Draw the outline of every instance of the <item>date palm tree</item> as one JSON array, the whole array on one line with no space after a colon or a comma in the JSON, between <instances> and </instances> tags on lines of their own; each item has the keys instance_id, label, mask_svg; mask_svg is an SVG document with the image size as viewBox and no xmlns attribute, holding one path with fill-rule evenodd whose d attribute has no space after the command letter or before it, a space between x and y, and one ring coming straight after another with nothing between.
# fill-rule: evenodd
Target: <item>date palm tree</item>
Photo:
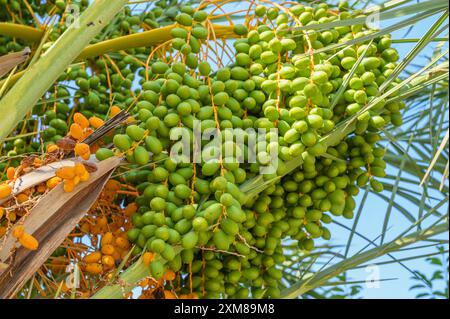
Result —
<instances>
[{"instance_id":1,"label":"date palm tree","mask_svg":"<svg viewBox=\"0 0 450 319\"><path fill-rule=\"evenodd\" d=\"M402 58L393 72L386 80L373 104L381 99L404 102L403 123L400 127L388 126L384 128L381 143L386 150L387 175L382 180L384 192L373 192L370 187L363 189L358 197L356 213L351 221L344 223L335 220L332 226L347 234L331 245L321 246L309 254L288 241L283 244L287 252L285 261L282 266L283 276L282 298L330 298L330 287L354 286L348 297L356 296L359 291L357 286L365 282L365 278L348 279L349 272L371 265L380 266L398 264L417 281L422 280L408 267L408 261L429 258L435 255L437 246L448 245L448 186L449 164L448 141L449 137L448 114L449 102L448 79L448 2L440 0L422 0L384 1L375 6L373 1L350 1L348 10L360 10L362 17L304 26L303 31L321 30L366 23L368 15L381 24L379 29L366 37L352 40L348 43L332 44L318 50L322 52L341 49L344 45L369 41L386 34L393 34L392 42L402 53ZM106 57L144 46L152 50L170 40L170 32L174 21L163 15L158 18L158 26L118 37L111 35L122 24L121 15L125 7L144 12L153 5L151 1L95 0L82 13L76 23L68 26L52 45L48 45L52 28L42 28L44 19L48 24L50 17L40 17L36 12L30 26L20 20L0 22L0 34L32 43L34 53L29 61L10 70L0 83L0 141L7 142L28 134L39 134L38 130L20 135L21 128L33 108L43 103L43 97L67 68L88 61L102 61ZM150 273L142 258L125 267L126 259L113 276L121 278L121 285L112 280L94 294L91 298L123 298L124 294L134 291L138 283ZM216 1L218 6L221 2L228 2L237 9L228 15L216 10L215 24L216 42L220 44L233 41L233 23L245 20L249 4L230 1ZM354 129L355 115L323 137L326 144L332 145ZM266 189L271 184L257 176L241 185L241 191L250 197ZM365 234L362 225L368 219L375 221L371 226L378 234ZM300 166L302 160L287 162L288 173ZM414 37L417 26L424 26L423 35ZM68 228L58 238L61 242L72 230ZM342 95L348 83L344 82L336 100ZM0 154L2 161L12 160L7 154ZM394 90L388 85L400 78ZM16 284L27 290L23 277L21 282ZM277 5L269 1L262 1L268 5ZM76 199L81 202L86 199L81 196ZM355 250L355 243L363 247ZM339 6L331 0L330 6ZM392 278L379 278L380 282Z\"/></svg>"}]
</instances>

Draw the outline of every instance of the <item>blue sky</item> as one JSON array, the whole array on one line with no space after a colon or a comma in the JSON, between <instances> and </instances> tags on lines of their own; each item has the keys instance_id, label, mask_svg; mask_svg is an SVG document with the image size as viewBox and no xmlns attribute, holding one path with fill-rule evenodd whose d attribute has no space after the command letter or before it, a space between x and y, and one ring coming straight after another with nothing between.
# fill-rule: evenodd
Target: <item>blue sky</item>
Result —
<instances>
[{"instance_id":1,"label":"blue sky","mask_svg":"<svg viewBox=\"0 0 450 319\"><path fill-rule=\"evenodd\" d=\"M414 298L417 293L409 291L409 287L413 284L410 279L411 273L402 266L396 263L380 266L379 271L380 278L397 278L394 280L379 283L379 288L365 288L362 292L363 298ZM368 199L362 211L362 216L358 225L358 232L373 240L381 234L385 213L389 204L373 195L369 195ZM394 208L390 219L388 235L385 242L389 241L389 239L405 230L411 223ZM439 16L434 16L415 24L406 37L407 38L420 38L430 27L436 20ZM341 227L334 224L331 228L333 234L332 243L337 244L346 244L349 232ZM412 270L418 270L428 275L437 269L431 267L423 260L415 260L403 263ZM434 50L435 44L426 47L414 62L420 65L425 65L427 62L426 56L430 56ZM415 43L399 43L394 45L398 51L401 59L414 47ZM405 199L397 197L396 201L416 217L418 214L418 208ZM358 270L349 272L350 279L357 280L364 280L368 275L364 268ZM402 254L396 254L395 257L404 257L411 256L415 254L424 254L433 252L433 249L428 248L414 251L408 251ZM351 252L357 252L368 244L366 241L360 238L355 238L353 242ZM392 39L400 39L404 38L408 28L393 33ZM407 184L409 188L421 194L423 188L418 185ZM391 19L382 23L382 27L393 23L403 19ZM398 171L392 168L388 170L388 174L396 175ZM357 202L361 202L363 190L358 197ZM353 221L346 222L340 221L351 227ZM447 203L441 211L442 212L449 208ZM448 233L440 238L448 238ZM381 258L378 260L388 260L391 258ZM448 36L448 34L443 34L440 36ZM391 193L385 192L389 197Z\"/></svg>"}]
</instances>

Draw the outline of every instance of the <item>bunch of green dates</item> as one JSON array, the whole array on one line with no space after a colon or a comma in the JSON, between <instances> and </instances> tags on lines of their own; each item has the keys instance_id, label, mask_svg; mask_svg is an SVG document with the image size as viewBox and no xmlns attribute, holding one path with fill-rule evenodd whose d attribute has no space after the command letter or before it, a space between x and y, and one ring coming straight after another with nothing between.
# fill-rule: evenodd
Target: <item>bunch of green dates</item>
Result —
<instances>
[{"instance_id":1,"label":"bunch of green dates","mask_svg":"<svg viewBox=\"0 0 450 319\"><path fill-rule=\"evenodd\" d=\"M134 200L139 208L132 218L133 227L128 233L129 240L135 244L134 255L149 251L159 256L150 265L151 275L159 280L168 268L182 275L173 283L178 294L194 292L203 298L277 298L281 294L285 242L296 243L301 251L312 251L318 241L329 240L332 236L327 226L336 217L352 218L359 189L368 186L376 192L384 191L380 179L385 176L384 148L380 146L381 130L388 125L401 126L403 102L374 101L380 94L380 88L395 70L398 54L387 35L352 45L345 43L374 33L362 24L306 31L295 28L358 17L360 13L348 11L346 3L341 2L337 11L324 3L309 6L298 4L284 9L259 5L254 7L255 24L249 25L236 24L233 56L227 65L205 58L205 51L212 39L208 12L180 4L176 1L158 1L151 9L136 15L126 8L104 36L112 38L140 31L143 25L154 28L176 22L167 58L154 57L147 70L142 67L152 48L129 49L125 54L111 54L110 59L91 59L83 66L74 64L59 78L57 83L44 97L49 102L36 105L26 127L27 132L39 127L43 130L37 137L22 137L6 143L4 149L10 156L39 150L41 138L45 146L58 140L67 134L73 112L80 112L88 118L95 116L105 120L109 118L111 105L130 111L135 120L118 128L112 137L105 137L104 144L114 146L100 148L95 155L100 161L120 153L130 163L122 177L125 183L135 185L139 194L137 198L119 196L120 204ZM174 159L171 152L180 145L172 138L180 127L193 139L199 122L201 134L212 130L216 139L202 139L196 147L202 158L196 160L190 155L182 161ZM22 44L0 37L0 50L7 52L21 50ZM253 149L239 141L250 141L250 130L264 132ZM346 135L336 135L348 121L354 122L354 129ZM274 153L277 165L271 173L261 174L262 170L274 166ZM399 83L395 79L385 89L390 90ZM54 41L63 29L58 29L50 40ZM222 157L226 150L231 150L231 158ZM57 1L59 10L63 10L62 1ZM343 45L333 49L325 49L331 45Z\"/></svg>"},{"instance_id":2,"label":"bunch of green dates","mask_svg":"<svg viewBox=\"0 0 450 319\"><path fill-rule=\"evenodd\" d=\"M346 11L334 15L324 3L313 6L296 5L284 11L259 5L254 9L259 22L253 27L235 25L234 32L240 36L233 44L235 51L232 63L225 67L214 67L202 57L202 47L208 39L207 13L185 6L175 18L178 24L172 31L172 54L180 59L175 61L156 60L141 82L140 100L131 110L137 122L120 129L113 138L113 144L126 158L134 169L123 176L125 180L136 185L140 195L136 200L139 209L132 217L134 228L128 232L130 241L136 244L133 254L149 251L161 256L149 265L153 276L160 279L167 268L183 274L178 288L181 294L193 291L203 298L279 298L284 258L283 243L287 240L295 240L301 250L312 251L318 239L329 240L332 236L326 225L332 222L333 215L352 219L359 189L369 183L374 191L383 191L382 183L375 178L385 177L384 149L378 145L381 129L388 124L400 125L403 103L380 101L371 107L366 108L379 94L379 88L393 72L398 55L387 36L337 49L313 53L331 44L339 44L374 32L361 25L306 32L291 27L349 19L356 15ZM236 157L241 156L245 161L207 161L193 162L192 158L180 164L169 155L177 143L170 138L172 131L181 127L187 130L192 138L196 121L201 122L201 131L216 130L220 137L216 143L206 140L200 143L202 156L231 147ZM250 150L237 143L238 138L248 139L247 129L265 129L266 138L256 144L256 161L248 162ZM329 145L327 137L335 132L337 124L356 118L354 131ZM271 164L268 156L275 144L278 156L278 169L270 174L260 175L260 169ZM266 184L259 192L243 191L246 181L262 178ZM112 151L100 149L96 157L103 159L113 155ZM293 161L301 163L295 170L287 170L287 164ZM344 83L348 84L336 101L335 96ZM354 68L355 63L364 53L360 64ZM388 90L396 85L396 80L389 84ZM231 139L226 129L233 129ZM271 129L279 130L275 137Z\"/></svg>"}]
</instances>

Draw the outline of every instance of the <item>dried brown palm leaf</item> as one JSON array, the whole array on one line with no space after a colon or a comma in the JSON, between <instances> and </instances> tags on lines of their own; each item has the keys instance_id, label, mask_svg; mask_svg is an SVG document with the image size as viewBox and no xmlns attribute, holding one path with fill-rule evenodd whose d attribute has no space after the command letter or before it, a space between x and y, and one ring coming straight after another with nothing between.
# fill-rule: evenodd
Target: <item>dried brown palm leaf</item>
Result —
<instances>
[{"instance_id":1,"label":"dried brown palm leaf","mask_svg":"<svg viewBox=\"0 0 450 319\"><path fill-rule=\"evenodd\" d=\"M73 166L75 163L75 158L71 158L55 162L54 162L36 169L24 175L19 177L13 182L9 183L12 188L12 194L8 197L0 200L0 205L17 195L28 189L46 181L54 176L57 169L66 166Z\"/></svg>"},{"instance_id":2,"label":"dried brown palm leaf","mask_svg":"<svg viewBox=\"0 0 450 319\"><path fill-rule=\"evenodd\" d=\"M93 145L108 133L118 127L121 123L127 119L130 115L127 111L123 110L120 112L112 118L107 121L90 135L83 140L83 143L85 143L91 146Z\"/></svg>"},{"instance_id":3,"label":"dried brown palm leaf","mask_svg":"<svg viewBox=\"0 0 450 319\"><path fill-rule=\"evenodd\" d=\"M28 47L23 50L19 52L11 53L0 57L0 78L2 77L9 72L15 67L27 60L30 55L31 51Z\"/></svg>"},{"instance_id":4,"label":"dried brown palm leaf","mask_svg":"<svg viewBox=\"0 0 450 319\"><path fill-rule=\"evenodd\" d=\"M74 192L65 193L61 184L39 200L28 216L19 221L24 227L26 233L33 235L39 241L39 248L34 251L27 250L19 245L10 232L6 235L6 239L0 248L0 262L7 265L6 269L0 269L0 298L13 298L22 285L30 278L49 257L53 252L64 240L82 218L96 200L102 189L114 170L120 163L122 159L114 157L98 163L98 170L92 173L89 181L79 185Z\"/></svg>"}]
</instances>

